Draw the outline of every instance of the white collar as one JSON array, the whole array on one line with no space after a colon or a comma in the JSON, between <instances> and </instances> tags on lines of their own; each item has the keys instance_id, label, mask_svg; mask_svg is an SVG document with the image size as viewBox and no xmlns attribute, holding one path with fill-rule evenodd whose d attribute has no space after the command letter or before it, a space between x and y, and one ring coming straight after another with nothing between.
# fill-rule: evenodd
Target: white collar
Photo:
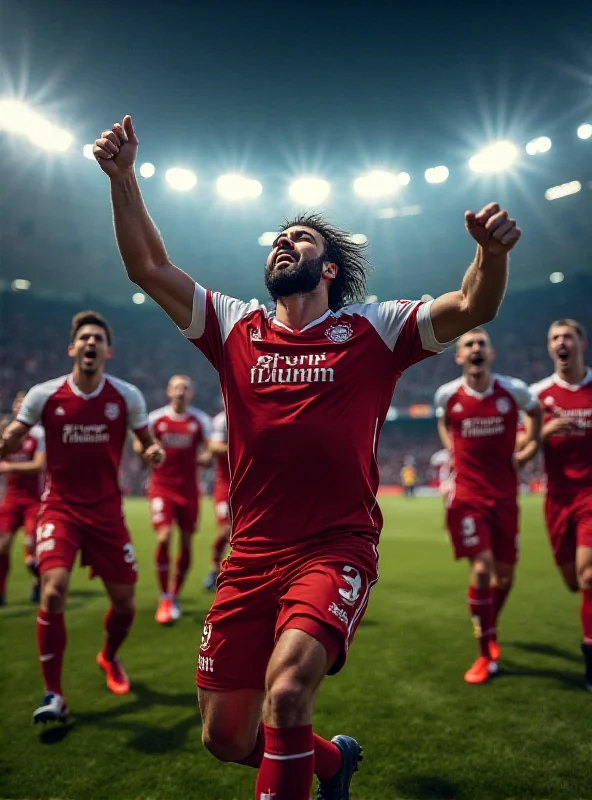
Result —
<instances>
[{"instance_id":1,"label":"white collar","mask_svg":"<svg viewBox=\"0 0 592 800\"><path fill-rule=\"evenodd\" d=\"M562 379L557 373L553 373L553 381L559 386L568 390L572 391L576 391L592 382L592 368L588 367L587 366L585 375L581 382L575 384L571 384Z\"/></svg>"},{"instance_id":2,"label":"white collar","mask_svg":"<svg viewBox=\"0 0 592 800\"><path fill-rule=\"evenodd\" d=\"M183 413L179 413L175 412L171 404L166 406L166 416L170 418L171 420L176 421L186 421L189 417L189 410Z\"/></svg>"},{"instance_id":3,"label":"white collar","mask_svg":"<svg viewBox=\"0 0 592 800\"><path fill-rule=\"evenodd\" d=\"M106 376L104 373L98 386L94 391L89 394L84 394L74 382L73 374L71 372L67 380L70 388L75 395L82 398L86 400L92 399L98 396L102 391L104 387L106 380Z\"/></svg>"},{"instance_id":4,"label":"white collar","mask_svg":"<svg viewBox=\"0 0 592 800\"><path fill-rule=\"evenodd\" d=\"M290 328L275 317L271 317L271 323L280 327L292 333L296 333L297 334L302 333L319 324L328 318L332 313L331 309L327 309L327 311L322 315L318 318L312 321L299 331Z\"/></svg>"},{"instance_id":5,"label":"white collar","mask_svg":"<svg viewBox=\"0 0 592 800\"><path fill-rule=\"evenodd\" d=\"M468 395L474 397L478 399L482 399L488 396L493 393L494 387L495 382L497 377L495 374L492 374L490 383L484 392L480 393L470 387L463 376L462 380L461 378L463 388Z\"/></svg>"}]
</instances>

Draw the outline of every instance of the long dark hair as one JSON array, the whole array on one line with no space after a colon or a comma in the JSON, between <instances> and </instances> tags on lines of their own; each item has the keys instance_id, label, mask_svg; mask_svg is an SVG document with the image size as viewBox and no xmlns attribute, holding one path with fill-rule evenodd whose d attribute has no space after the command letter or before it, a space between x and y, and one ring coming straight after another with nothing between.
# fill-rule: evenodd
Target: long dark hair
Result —
<instances>
[{"instance_id":1,"label":"long dark hair","mask_svg":"<svg viewBox=\"0 0 592 800\"><path fill-rule=\"evenodd\" d=\"M325 246L324 257L326 261L335 263L338 268L337 274L331 283L328 300L330 309L335 311L348 304L364 301L366 294L366 281L371 268L365 255L366 245L353 243L350 234L338 228L324 219L320 213L301 213L290 220L286 220L279 228L279 233L296 226L307 227L318 232L323 238Z\"/></svg>"}]
</instances>

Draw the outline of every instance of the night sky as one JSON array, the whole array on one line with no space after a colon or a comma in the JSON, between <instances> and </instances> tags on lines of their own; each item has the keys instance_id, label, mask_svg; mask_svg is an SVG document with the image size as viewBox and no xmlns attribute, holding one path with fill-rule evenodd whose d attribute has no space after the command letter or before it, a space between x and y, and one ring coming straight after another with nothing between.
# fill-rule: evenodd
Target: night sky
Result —
<instances>
[{"instance_id":1,"label":"night sky","mask_svg":"<svg viewBox=\"0 0 592 800\"><path fill-rule=\"evenodd\" d=\"M0 43L3 96L18 95L73 132L76 142L68 155L55 157L1 134L5 180L0 202L2 272L9 278L26 277L37 287L59 286L72 294L99 293L117 300L130 294L111 236L107 182L94 164L83 159L79 149L125 113L132 113L141 143L140 159L153 161L160 173L173 164L195 168L200 183L192 195L175 195L157 178L143 184L146 200L175 262L205 283L240 296L263 296L261 277L265 252L256 239L296 209L285 193L288 182L302 172L316 172L333 183L326 214L338 223L369 235L376 270L370 288L381 296L431 294L455 286L472 256L472 246L463 229L463 210L496 199L507 205L526 231L516 256L515 288L544 283L553 270L589 272L591 191L550 204L541 197L546 187L569 180L590 181L592 144L575 138L576 125L592 119L592 3L570 1L547 11L545 4L414 3L399 9L395 3L187 3L173 2L77 3L10 0L0 3ZM508 138L520 145L543 133L552 137L554 147L544 158L525 160L510 176L477 178L466 169L467 158L491 139ZM421 205L422 214L404 219L377 220L377 205L363 202L352 193L352 179L374 165L410 172L412 180L391 205ZM230 207L215 197L212 186L220 173L240 169L262 181L265 190L258 202ZM423 170L436 164L448 164L452 176L442 187L425 185Z\"/></svg>"}]
</instances>

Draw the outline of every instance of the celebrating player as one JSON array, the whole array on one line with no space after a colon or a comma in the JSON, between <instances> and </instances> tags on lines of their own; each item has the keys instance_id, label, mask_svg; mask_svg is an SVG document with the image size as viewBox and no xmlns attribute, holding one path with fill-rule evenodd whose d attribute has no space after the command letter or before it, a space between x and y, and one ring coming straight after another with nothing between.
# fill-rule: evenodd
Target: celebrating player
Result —
<instances>
[{"instance_id":1,"label":"celebrating player","mask_svg":"<svg viewBox=\"0 0 592 800\"><path fill-rule=\"evenodd\" d=\"M545 413L542 436L547 484L545 511L547 527L556 563L568 588L573 592L582 591L581 618L583 633L582 651L586 665L586 687L592 692L592 369L585 366L584 355L587 345L587 336L583 325L572 319L559 319L551 325L548 335L548 350L556 368L552 376L534 385L531 390L538 396Z\"/></svg>"},{"instance_id":2,"label":"celebrating player","mask_svg":"<svg viewBox=\"0 0 592 800\"><path fill-rule=\"evenodd\" d=\"M178 596L191 564L191 546L192 536L197 529L199 513L199 494L198 463L205 463L211 424L209 416L199 409L190 406L193 395L193 387L190 377L183 375L174 375L169 381L166 393L171 404L149 413L149 424L152 435L164 448L165 462L152 471L148 489L153 527L157 533L156 568L161 591L161 595L155 619L162 624L169 624L179 619L181 614ZM181 541L176 563L174 583L171 590L169 584L170 558L170 542L175 522L179 527ZM142 448L141 442L136 440L136 448Z\"/></svg>"},{"instance_id":3,"label":"celebrating player","mask_svg":"<svg viewBox=\"0 0 592 800\"><path fill-rule=\"evenodd\" d=\"M39 656L46 691L33 716L35 722L67 719L68 709L62 686L62 662L66 644L64 613L71 571L78 552L82 552L82 562L102 579L111 601L105 620L105 642L96 662L106 674L108 688L118 695L129 691L129 681L116 655L131 627L134 615L134 585L137 579L134 549L123 518L118 472L128 427L144 444L146 459L159 462L163 456L161 445L154 443L149 431L144 400L138 388L104 373L106 359L111 357L112 333L102 315L86 310L73 318L68 351L73 361L73 373L34 386L25 397L16 419L3 433L0 442L0 456L15 452L35 424L41 423L45 431L47 454L47 484L38 520L36 549L41 579L41 601L37 624Z\"/></svg>"},{"instance_id":4,"label":"celebrating player","mask_svg":"<svg viewBox=\"0 0 592 800\"><path fill-rule=\"evenodd\" d=\"M233 533L231 556L224 561L213 605L206 618L200 649L197 680L205 746L220 759L257 766L256 796L284 800L308 800L314 773L320 778L319 798L345 798L361 752L356 740L342 735L329 742L313 734L311 723L315 694L325 675L340 670L377 578L376 542L383 522L375 495L378 487L377 444L397 379L407 367L443 350L450 340L495 316L506 288L508 252L520 238L520 229L496 203L466 217L467 230L478 243L477 257L467 271L461 288L428 303L401 301L364 304L367 266L362 247L317 215L304 215L282 226L268 256L264 273L266 286L277 307L273 317L262 307L206 290L170 262L161 239L146 210L133 169L138 143L129 115L95 141L94 156L110 180L117 242L129 277L155 299L219 371L227 416Z\"/></svg>"},{"instance_id":5,"label":"celebrating player","mask_svg":"<svg viewBox=\"0 0 592 800\"><path fill-rule=\"evenodd\" d=\"M230 478L228 458L227 427L226 411L221 411L213 420L210 442L210 451L215 459L215 472L213 496L217 530L212 546L212 552L211 569L204 582L204 589L211 591L215 589L224 551L230 539L230 519L229 496Z\"/></svg>"},{"instance_id":6,"label":"celebrating player","mask_svg":"<svg viewBox=\"0 0 592 800\"><path fill-rule=\"evenodd\" d=\"M0 606L5 604L6 581L10 565L10 551L16 534L22 526L25 536L25 564L34 577L31 593L31 602L39 603L39 582L35 554L35 535L37 515L39 511L42 482L42 474L45 468L45 438L43 428L36 424L24 437L17 452L0 462L0 475L4 473L6 482L5 493L0 508ZM17 416L26 392L18 392L13 402L13 416Z\"/></svg>"},{"instance_id":7,"label":"celebrating player","mask_svg":"<svg viewBox=\"0 0 592 800\"><path fill-rule=\"evenodd\" d=\"M518 555L519 521L517 468L535 456L538 447L542 418L538 402L521 380L493 374L491 369L494 353L488 334L480 327L461 336L457 343L456 362L462 369L462 377L440 387L434 398L441 442L451 452L453 463L447 506L447 523L456 559L467 558L470 564L469 607L479 645L479 657L465 674L465 681L472 684L483 684L498 671L499 646L496 632L499 615L512 588ZM525 435L520 449L515 452L518 417L522 410L525 416Z\"/></svg>"}]
</instances>

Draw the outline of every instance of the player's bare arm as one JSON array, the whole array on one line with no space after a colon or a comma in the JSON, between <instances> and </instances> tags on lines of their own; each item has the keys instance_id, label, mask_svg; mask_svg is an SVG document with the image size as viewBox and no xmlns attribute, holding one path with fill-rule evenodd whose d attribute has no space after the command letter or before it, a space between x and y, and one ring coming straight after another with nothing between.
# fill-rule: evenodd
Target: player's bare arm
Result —
<instances>
[{"instance_id":1,"label":"player's bare arm","mask_svg":"<svg viewBox=\"0 0 592 800\"><path fill-rule=\"evenodd\" d=\"M0 462L0 474L12 473L25 474L37 474L44 471L46 467L46 457L45 452L36 452L31 460L24 462Z\"/></svg>"},{"instance_id":2,"label":"player's bare arm","mask_svg":"<svg viewBox=\"0 0 592 800\"><path fill-rule=\"evenodd\" d=\"M198 466L203 467L209 467L213 460L213 452L211 449L209 440L202 444L198 453L196 461Z\"/></svg>"},{"instance_id":3,"label":"player's bare arm","mask_svg":"<svg viewBox=\"0 0 592 800\"><path fill-rule=\"evenodd\" d=\"M208 444L209 450L212 455L226 455L228 452L228 446L226 442L218 441L214 441L210 440Z\"/></svg>"},{"instance_id":4,"label":"player's bare arm","mask_svg":"<svg viewBox=\"0 0 592 800\"><path fill-rule=\"evenodd\" d=\"M0 437L0 458L13 454L18 450L23 439L30 429L30 427L22 422L15 420L5 428Z\"/></svg>"},{"instance_id":5,"label":"player's bare arm","mask_svg":"<svg viewBox=\"0 0 592 800\"><path fill-rule=\"evenodd\" d=\"M134 451L140 455L145 463L154 467L160 466L165 461L165 452L160 442L155 441L152 435L147 428L142 430L134 431L135 440L134 441Z\"/></svg>"},{"instance_id":6,"label":"player's bare arm","mask_svg":"<svg viewBox=\"0 0 592 800\"><path fill-rule=\"evenodd\" d=\"M467 211L465 215L465 224L469 234L478 244L475 259L465 274L460 290L442 295L434 300L431 311L434 333L438 342L448 342L476 327L491 321L496 317L505 293L508 277L508 254L520 239L522 233L513 219L495 203L490 203L478 213Z\"/></svg>"},{"instance_id":7,"label":"player's bare arm","mask_svg":"<svg viewBox=\"0 0 592 800\"><path fill-rule=\"evenodd\" d=\"M445 418L441 417L438 421L438 432L440 440L444 448L450 452L452 445L447 422Z\"/></svg>"},{"instance_id":8,"label":"player's bare arm","mask_svg":"<svg viewBox=\"0 0 592 800\"><path fill-rule=\"evenodd\" d=\"M541 444L541 434L543 422L543 412L541 406L536 406L533 410L525 412L524 425L524 433L517 442L518 447L514 455L515 462L518 467L522 467L535 456L539 449Z\"/></svg>"},{"instance_id":9,"label":"player's bare arm","mask_svg":"<svg viewBox=\"0 0 592 800\"><path fill-rule=\"evenodd\" d=\"M134 168L139 142L134 130L131 117L127 114L121 123L115 123L111 129L104 131L94 144L93 153L100 167L110 178L114 224L117 243L128 277L156 301L181 329L187 328L191 321L195 283L192 278L170 262L162 239L145 206L136 177Z\"/></svg>"},{"instance_id":10,"label":"player's bare arm","mask_svg":"<svg viewBox=\"0 0 592 800\"><path fill-rule=\"evenodd\" d=\"M543 445L551 436L568 436L574 433L577 429L577 425L575 421L569 417L555 416L542 426L541 438Z\"/></svg>"}]
</instances>

